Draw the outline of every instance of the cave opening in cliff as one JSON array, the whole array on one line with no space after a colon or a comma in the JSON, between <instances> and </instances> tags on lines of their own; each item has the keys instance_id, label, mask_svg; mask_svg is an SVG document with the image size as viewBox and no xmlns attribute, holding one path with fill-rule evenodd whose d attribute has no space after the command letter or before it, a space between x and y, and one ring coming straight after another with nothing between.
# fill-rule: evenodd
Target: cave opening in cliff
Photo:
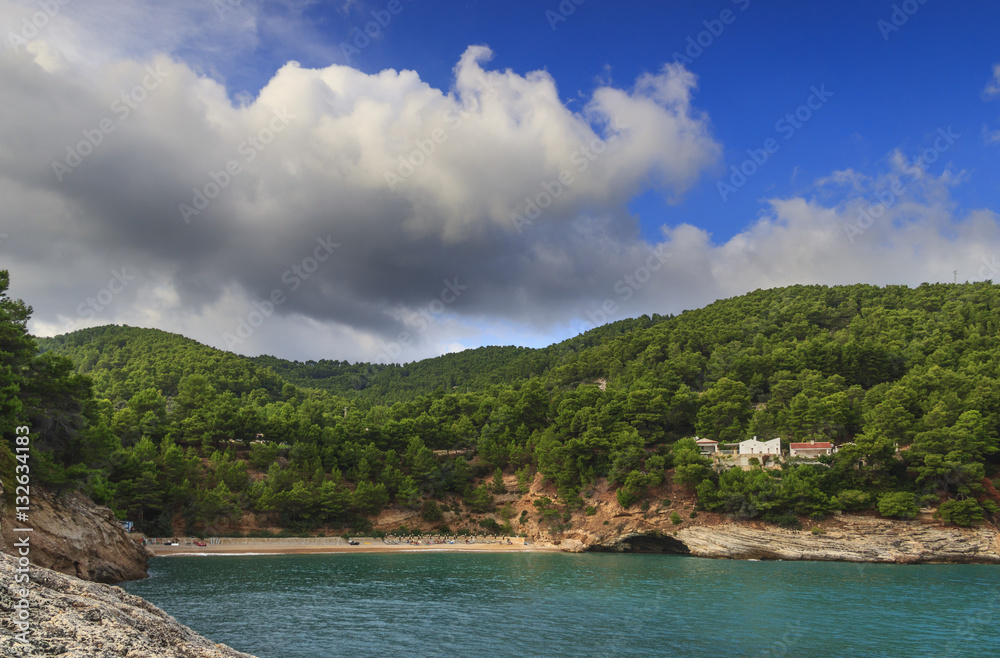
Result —
<instances>
[{"instance_id":1,"label":"cave opening in cliff","mask_svg":"<svg viewBox=\"0 0 1000 658\"><path fill-rule=\"evenodd\" d=\"M628 552L639 553L658 553L671 554L690 555L690 551L684 543L677 539L670 536L656 534L658 535L644 535L630 538L628 542L632 547Z\"/></svg>"},{"instance_id":2,"label":"cave opening in cliff","mask_svg":"<svg viewBox=\"0 0 1000 658\"><path fill-rule=\"evenodd\" d=\"M690 555L690 550L683 542L671 536L657 533L631 536L614 546L605 549L609 552L639 553L648 554L663 554Z\"/></svg>"}]
</instances>

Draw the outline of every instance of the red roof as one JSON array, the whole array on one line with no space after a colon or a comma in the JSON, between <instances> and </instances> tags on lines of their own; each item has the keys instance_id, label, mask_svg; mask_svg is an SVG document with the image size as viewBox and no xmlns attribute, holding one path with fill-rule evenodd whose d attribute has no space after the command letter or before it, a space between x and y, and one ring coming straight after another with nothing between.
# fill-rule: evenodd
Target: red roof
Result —
<instances>
[{"instance_id":1,"label":"red roof","mask_svg":"<svg viewBox=\"0 0 1000 658\"><path fill-rule=\"evenodd\" d=\"M832 448L833 444L829 442L817 442L813 443L790 443L790 448L798 450L814 448L817 449L823 449Z\"/></svg>"}]
</instances>

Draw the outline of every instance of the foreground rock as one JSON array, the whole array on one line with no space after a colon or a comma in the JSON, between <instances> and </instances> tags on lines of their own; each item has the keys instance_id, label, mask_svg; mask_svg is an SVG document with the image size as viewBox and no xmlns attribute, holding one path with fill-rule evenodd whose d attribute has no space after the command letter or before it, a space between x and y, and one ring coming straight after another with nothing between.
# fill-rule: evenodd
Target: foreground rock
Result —
<instances>
[{"instance_id":1,"label":"foreground rock","mask_svg":"<svg viewBox=\"0 0 1000 658\"><path fill-rule=\"evenodd\" d=\"M679 553L712 558L777 560L810 560L909 564L934 562L947 563L1000 563L1000 534L990 526L968 529L917 522L894 521L860 516L845 516L816 534L806 530L786 530L774 526L725 523L719 525L686 527L676 531L632 530L615 537L605 537L586 545L588 550L647 551ZM578 551L580 542L569 545L568 550Z\"/></svg>"},{"instance_id":2,"label":"foreground rock","mask_svg":"<svg viewBox=\"0 0 1000 658\"><path fill-rule=\"evenodd\" d=\"M109 583L147 578L147 552L123 531L109 508L99 506L77 491L58 496L33 487L29 526L33 528L30 552L32 563L87 580ZM9 514L5 514L4 522L0 528L0 550L13 554L14 537Z\"/></svg>"},{"instance_id":3,"label":"foreground rock","mask_svg":"<svg viewBox=\"0 0 1000 658\"><path fill-rule=\"evenodd\" d=\"M29 573L31 581L27 586L28 592L31 647L17 642L14 636L22 631L13 623L18 613L14 606L20 600L18 589L24 585L14 583L16 558L0 553L0 656L58 656L114 658L234 658L249 656L204 638L148 602L117 587L85 581L47 569L31 567Z\"/></svg>"}]
</instances>

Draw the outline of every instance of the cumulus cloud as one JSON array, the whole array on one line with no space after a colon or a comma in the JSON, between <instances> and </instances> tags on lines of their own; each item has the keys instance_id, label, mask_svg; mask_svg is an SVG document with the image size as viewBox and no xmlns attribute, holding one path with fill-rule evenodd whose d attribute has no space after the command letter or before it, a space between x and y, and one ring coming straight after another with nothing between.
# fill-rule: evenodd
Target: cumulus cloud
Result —
<instances>
[{"instance_id":1,"label":"cumulus cloud","mask_svg":"<svg viewBox=\"0 0 1000 658\"><path fill-rule=\"evenodd\" d=\"M801 284L843 285L857 283L916 285L930 281L952 281L956 270L960 281L1000 280L1000 216L987 208L965 212L958 210L950 192L965 179L965 173L940 164L935 168L922 159L928 152L908 157L898 150L888 155L883 173L874 176L851 170L836 172L816 182L808 196L767 199L763 215L731 239L716 244L704 230L688 225L665 229L663 239L655 248L671 254L664 267L650 275L651 283L646 286L622 284L619 292L607 295L625 317L661 308L672 312L701 306L713 300L739 295L755 289ZM590 316L602 317L594 303ZM594 322L590 319L579 326L584 329Z\"/></svg>"},{"instance_id":2,"label":"cumulus cloud","mask_svg":"<svg viewBox=\"0 0 1000 658\"><path fill-rule=\"evenodd\" d=\"M676 312L760 287L802 283L913 283L948 279L956 268L966 277L993 278L983 267L999 252L996 216L988 210L959 214L948 192L964 175L945 166L946 156L891 154L881 177L842 170L817 183L808 197L776 198L736 236L719 243L693 223L665 227L659 241L644 240L626 206L638 194L653 188L676 202L707 173L717 173L722 152L707 116L695 105L696 77L677 64L642 76L629 87L599 86L576 111L563 102L551 74L491 69L489 48L473 45L458 59L449 88L434 88L412 70L367 73L339 64L315 69L288 62L254 98L236 101L224 82L188 60L123 43L86 62L75 56L78 31L69 39L45 34L0 54L0 199L0 259L12 271L13 293L35 305L32 331L46 335L109 322L159 327L244 354L271 353L287 357L408 361L483 343L543 342L606 320L655 312ZM169 29L159 50L175 53L192 35ZM234 38L251 40L256 31L233 20ZM86 16L69 16L86 35ZM859 226L859 211L878 216Z\"/></svg>"},{"instance_id":3,"label":"cumulus cloud","mask_svg":"<svg viewBox=\"0 0 1000 658\"><path fill-rule=\"evenodd\" d=\"M474 337L480 322L512 320L541 330L578 311L594 289L642 256L634 222L624 205L648 185L678 196L718 161L719 147L711 136L708 119L692 107L694 75L676 66L642 78L630 89L599 88L579 113L560 101L555 81L546 72L518 73L488 69L489 48L471 46L456 65L452 89L431 88L416 72L387 70L371 76L344 65L309 70L293 62L285 65L249 104L233 104L223 85L171 57L119 58L83 66L39 39L0 58L7 118L0 127L0 186L9 202L1 212L19 247L12 255L18 289L35 302L38 330L55 331L111 320L167 324L216 345L258 306L278 296L267 325L228 345L243 352L274 348L267 336L283 322L317 322L342 338L350 354L373 358L379 345L405 334L424 349L454 348L459 334ZM86 301L105 289L109 274L123 267L135 277L106 303Z\"/></svg>"}]
</instances>

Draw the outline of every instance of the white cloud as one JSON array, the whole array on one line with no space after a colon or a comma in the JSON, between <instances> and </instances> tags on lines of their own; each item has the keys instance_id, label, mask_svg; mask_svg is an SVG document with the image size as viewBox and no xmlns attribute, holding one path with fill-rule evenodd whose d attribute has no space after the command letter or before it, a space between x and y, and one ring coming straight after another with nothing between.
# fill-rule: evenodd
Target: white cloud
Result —
<instances>
[{"instance_id":1,"label":"white cloud","mask_svg":"<svg viewBox=\"0 0 1000 658\"><path fill-rule=\"evenodd\" d=\"M993 65L993 77L984 90L985 97L989 99L1000 95L1000 63Z\"/></svg>"},{"instance_id":2,"label":"white cloud","mask_svg":"<svg viewBox=\"0 0 1000 658\"><path fill-rule=\"evenodd\" d=\"M1000 63L994 64L993 71L993 78L987 85L983 93L985 99L990 100L1000 95ZM982 129L984 140L988 144L1000 143L1000 129L991 129L985 124Z\"/></svg>"},{"instance_id":3,"label":"white cloud","mask_svg":"<svg viewBox=\"0 0 1000 658\"><path fill-rule=\"evenodd\" d=\"M289 62L252 100L234 105L224 84L172 56L128 53L135 45L123 29L109 29L124 41L91 61L74 57L73 43L88 43L87 14L69 16L74 38L42 35L28 47L0 53L0 89L8 119L0 124L1 257L12 274L12 291L36 307L32 330L44 334L110 322L155 326L248 354L265 352L287 357L409 361L477 344L534 342L606 318L679 311L760 287L805 283L911 283L949 279L956 268L963 278L994 278L982 268L1000 249L996 215L990 210L961 212L949 192L964 179L941 162L924 172L895 152L880 177L849 170L832 173L805 196L768 200L766 214L721 244L692 224L666 227L657 245L641 239L626 204L649 186L677 200L721 159L708 117L691 103L696 79L687 69L670 65L625 89L601 85L576 112L563 102L549 73L490 70L488 48L471 46L456 65L452 87L435 89L413 71L362 72L345 65L311 69ZM860 235L844 229L894 185L906 188ZM159 41L167 52L195 36L173 27ZM252 48L253 30L240 28L233 33ZM126 286L111 283L116 271L133 277ZM165 24L181 25L182 18L163 14ZM183 218L181 204L199 209Z\"/></svg>"},{"instance_id":4,"label":"white cloud","mask_svg":"<svg viewBox=\"0 0 1000 658\"><path fill-rule=\"evenodd\" d=\"M384 71L372 76L343 65L311 70L289 62L250 104L234 107L223 85L164 55L143 59L118 58L87 65L54 54L43 39L30 49L0 55L0 77L11 120L0 126L0 186L9 200L0 217L26 249L12 255L15 286L36 305L36 330L49 332L105 321L167 325L218 345L225 332L277 289L286 298L266 327L237 345L239 350L265 350L289 331L287 322L320 326L351 356L375 359L380 345L410 331L414 356L474 339L492 319L521 322L542 331L582 306L595 287L643 255L625 204L649 183L679 195L719 160L707 119L691 107L694 76L675 66L641 79L632 90L599 88L582 112L572 112L560 100L554 80L547 73L488 70L489 49L471 46L456 66L454 88L436 90L411 71ZM77 313L78 305L106 280L108 270L127 265L146 283L132 285L92 319ZM446 280L467 290L429 326L413 332L413 314L436 300ZM313 260L319 239L344 245L320 262ZM61 272L53 253L73 254L73 277ZM514 213L531 216L533 223L515 227ZM533 216L530 203L545 207Z\"/></svg>"}]
</instances>

